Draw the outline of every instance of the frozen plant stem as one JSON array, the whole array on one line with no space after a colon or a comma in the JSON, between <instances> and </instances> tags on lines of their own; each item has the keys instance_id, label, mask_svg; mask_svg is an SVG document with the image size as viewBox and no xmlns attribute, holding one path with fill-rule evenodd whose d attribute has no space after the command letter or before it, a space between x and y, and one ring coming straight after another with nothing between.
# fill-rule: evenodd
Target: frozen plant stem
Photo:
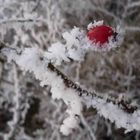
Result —
<instances>
[{"instance_id":1,"label":"frozen plant stem","mask_svg":"<svg viewBox=\"0 0 140 140\"><path fill-rule=\"evenodd\" d=\"M96 137L92 130L86 121L83 115L81 115L81 120L83 124L86 128L86 129L89 133L92 140L96 140Z\"/></svg>"},{"instance_id":2,"label":"frozen plant stem","mask_svg":"<svg viewBox=\"0 0 140 140\"><path fill-rule=\"evenodd\" d=\"M13 73L14 79L14 92L13 101L14 105L11 111L13 112L13 119L10 121L8 123L10 127L10 132L4 135L4 140L8 140L14 136L14 131L16 130L16 126L18 122L19 118L19 110L20 104L19 100L20 96L19 92L20 94L19 89L19 85L17 70L16 64L14 62L13 67L13 71L14 75Z\"/></svg>"},{"instance_id":3,"label":"frozen plant stem","mask_svg":"<svg viewBox=\"0 0 140 140\"><path fill-rule=\"evenodd\" d=\"M59 70L51 63L48 63L48 69L52 71L53 72L54 72L59 76L61 77L66 87L74 89L78 94L78 96L91 96L92 98L96 97L102 99L106 97L103 97L100 93L99 95L96 91L90 92L85 89L81 88L82 87L71 80L64 74ZM116 105L120 106L121 109L128 113L133 113L136 109L137 111L137 107L136 106L132 106L126 101L122 98L123 99L119 100L118 101L119 97L110 97L108 96L105 100L108 102L112 102L114 104L118 104ZM0 49L4 48L8 48L10 50L16 51L16 54L17 52L20 56L22 52L16 50L15 48L11 48L7 46L2 42L0 42ZM40 56L40 61L45 61L42 56L41 58Z\"/></svg>"},{"instance_id":4,"label":"frozen plant stem","mask_svg":"<svg viewBox=\"0 0 140 140\"><path fill-rule=\"evenodd\" d=\"M105 98L104 97L94 91L95 92L90 92L86 90L81 88L80 85L77 84L72 81L65 75L61 72L53 65L50 63L49 62L48 67L51 71L56 72L59 77L60 75L63 80L65 84L68 88L72 88L72 89L76 90L79 96L91 96L92 98L96 97L101 99ZM137 108L136 106L132 106L127 103L127 102L122 99L119 101L118 98L109 97L105 100L108 102L113 102L111 103L119 105L122 109L128 113L133 113Z\"/></svg>"},{"instance_id":5,"label":"frozen plant stem","mask_svg":"<svg viewBox=\"0 0 140 140\"><path fill-rule=\"evenodd\" d=\"M0 24L4 24L13 23L34 23L32 22L37 23L46 23L46 21L42 19L33 19L29 18L29 19L18 18L16 19L2 20L1 19Z\"/></svg>"}]
</instances>

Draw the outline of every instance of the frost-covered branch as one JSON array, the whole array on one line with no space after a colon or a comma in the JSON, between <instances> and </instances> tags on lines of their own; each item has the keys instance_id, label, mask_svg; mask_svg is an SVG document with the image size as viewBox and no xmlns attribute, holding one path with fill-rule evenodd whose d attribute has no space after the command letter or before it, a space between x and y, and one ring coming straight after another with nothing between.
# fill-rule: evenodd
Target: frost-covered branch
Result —
<instances>
[{"instance_id":1,"label":"frost-covered branch","mask_svg":"<svg viewBox=\"0 0 140 140\"><path fill-rule=\"evenodd\" d=\"M133 2L127 5L128 10L129 8L133 8L137 6L140 6L140 1L135 1L137 2Z\"/></svg>"},{"instance_id":2,"label":"frost-covered branch","mask_svg":"<svg viewBox=\"0 0 140 140\"><path fill-rule=\"evenodd\" d=\"M126 31L136 32L140 32L140 27L128 26L125 27Z\"/></svg>"},{"instance_id":3,"label":"frost-covered branch","mask_svg":"<svg viewBox=\"0 0 140 140\"><path fill-rule=\"evenodd\" d=\"M42 86L46 85L50 85L51 87L52 97L55 99L62 99L69 107L70 108L66 111L69 115L69 117L64 120L62 127L61 125L61 130L63 134L68 135L72 130L72 129L76 127L78 119L80 115L82 110L81 101L84 101L87 105L91 105L95 108L96 108L98 112L106 118L112 120L110 121L115 122L118 127L123 127L127 129L127 131L130 131L134 129L139 130L139 110L135 107L132 106L128 104L123 100L117 101L111 98L106 98L99 95L95 92L88 92L87 90L83 89L77 84L72 81L55 67L52 63L46 61L46 56L43 52L36 48L28 48L24 50L17 54L17 53L18 52L13 49L7 48L9 49L3 49L2 52L7 55L8 59L10 60L14 60L23 70L28 71L34 73L35 77L40 80ZM125 117L124 118L124 120L120 121L119 114L120 113L122 114L121 118ZM133 124L134 118L137 122Z\"/></svg>"},{"instance_id":4,"label":"frost-covered branch","mask_svg":"<svg viewBox=\"0 0 140 140\"><path fill-rule=\"evenodd\" d=\"M26 18L28 19L22 18L16 18L14 19L10 19L2 20L1 19L0 24L3 24L14 23L12 24L17 23L27 23L25 22L31 23L29 22L34 23L32 22L36 23L34 22L39 23L44 23L47 21L40 18L32 18L34 19L30 18Z\"/></svg>"},{"instance_id":5,"label":"frost-covered branch","mask_svg":"<svg viewBox=\"0 0 140 140\"><path fill-rule=\"evenodd\" d=\"M90 91L87 90L82 88L79 84L76 83L71 80L64 74L51 63L48 63L47 67L45 68L47 68L51 71L57 74L57 76L61 77L64 83L67 88L71 88L75 90L77 92L78 96L91 96L92 98L96 97L101 99L106 98L107 103L108 102L113 102L111 103L116 104L120 106L125 112L129 113L133 113L137 108L136 106L132 106L128 103L127 103L122 97L120 101L119 97L105 97L95 91L90 92ZM16 52L19 55L23 54L22 53L22 51L17 51L16 49L7 47L4 43L0 43L3 45L3 48L9 48L7 49L14 51L12 52ZM41 55L40 57L40 61L41 61L45 63L45 57L44 59Z\"/></svg>"},{"instance_id":6,"label":"frost-covered branch","mask_svg":"<svg viewBox=\"0 0 140 140\"><path fill-rule=\"evenodd\" d=\"M134 130L140 130L139 107L135 104L139 103L139 51L137 34L127 35L129 32L140 32L139 26L134 26L139 23L139 8L140 4L138 0L115 1L107 0L73 0L69 1L61 0L11 0L0 0L0 32L1 40L5 41L0 43L0 53L5 54L0 56L0 102L1 106L0 115L0 138L10 139L24 139L28 140L49 139L66 139L58 132L59 128L63 134L67 135L74 131L68 139L75 139L75 134L77 139L101 139L102 135L107 135L107 138L113 136L117 130L114 131L114 127L123 128L128 132ZM89 24L88 29L85 29L85 25L94 19L105 19L105 22L113 26L122 25L121 29L126 30L126 37L121 49L116 47L120 46L118 42L124 37L120 35L119 28L114 28L110 29L103 25L102 21ZM104 37L99 35L104 33L104 29L111 31L111 35L104 45L97 42L100 40L104 43ZM63 40L60 34L75 25L84 29L81 29L76 27L70 31L63 34ZM50 94L55 99L63 100L60 106L56 100L50 100ZM14 74L13 71L13 63L6 64L6 56L9 62L14 61ZM34 97L39 99L39 104L29 98ZM28 71L27 75L21 75L20 67L24 72ZM95 33L93 29L97 26L104 27L100 30L98 27ZM108 128L109 132L104 127L109 125L110 128ZM37 81L28 73L33 74ZM73 80L66 74L67 73L72 76ZM45 87L38 87L38 80L40 85ZM135 135L133 132L126 135ZM35 115L30 112L35 110ZM127 97L125 97L120 93L124 93ZM98 90L104 92L106 93L99 93ZM83 105L90 108L87 110ZM81 82L87 86L80 85ZM107 52L113 49L116 51ZM89 90L90 86L93 90ZM122 128L118 133L122 132ZM63 112L66 108L66 113ZM79 124L78 129L75 129ZM20 103L18 99L20 97ZM105 122L103 118L107 120ZM19 90L19 92L14 92Z\"/></svg>"},{"instance_id":7,"label":"frost-covered branch","mask_svg":"<svg viewBox=\"0 0 140 140\"><path fill-rule=\"evenodd\" d=\"M4 135L4 140L8 140L13 137L13 136L15 132L17 123L18 123L20 115L19 117L20 100L20 96L19 85L17 74L18 76L17 71L17 69L15 63L13 67L14 82L14 91L15 89L14 93L15 91L15 96L13 96L13 102L14 106L11 110L13 113L13 119L10 121L8 123L10 127L10 131L9 133Z\"/></svg>"},{"instance_id":8,"label":"frost-covered branch","mask_svg":"<svg viewBox=\"0 0 140 140\"><path fill-rule=\"evenodd\" d=\"M66 86L66 87L74 89L78 94L80 96L91 96L91 98L97 97L98 98L102 99L106 99L107 102L112 102L112 103L117 105L121 107L119 108L122 108L125 112L129 113L133 113L137 108L136 106L132 106L126 101L122 98L119 100L119 97L115 97L115 98L107 96L109 97L107 97L103 96L95 91L91 92L85 89L84 89L79 85L75 83L71 80L59 70L50 63L49 62L48 68L52 71L57 73L59 77L60 75L62 79L63 79L64 83Z\"/></svg>"}]
</instances>

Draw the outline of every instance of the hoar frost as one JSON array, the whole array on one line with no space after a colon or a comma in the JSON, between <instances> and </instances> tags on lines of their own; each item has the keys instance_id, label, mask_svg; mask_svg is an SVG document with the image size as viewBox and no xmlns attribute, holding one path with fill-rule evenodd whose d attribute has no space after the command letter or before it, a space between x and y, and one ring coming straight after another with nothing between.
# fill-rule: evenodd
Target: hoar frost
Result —
<instances>
[{"instance_id":1,"label":"hoar frost","mask_svg":"<svg viewBox=\"0 0 140 140\"><path fill-rule=\"evenodd\" d=\"M47 68L48 64L46 60L45 62L40 59L43 55L43 51L42 53L38 48L26 48L22 53L21 55L17 55L14 51L9 60L14 60L20 67L22 70L31 72L35 74L36 79L40 80L40 82L41 86L48 85L52 86L51 87L52 98L55 99L62 99L68 107L67 112L69 116L64 120L62 125L60 129L63 134L66 135L70 134L71 133L73 128L77 127L79 117L76 116L80 116L82 109L81 99L79 97L74 90L66 87L63 82L62 78L59 76L54 72L52 72L48 69ZM4 51L8 58L9 52ZM13 55L13 58L11 58L12 57Z\"/></svg>"},{"instance_id":2,"label":"hoar frost","mask_svg":"<svg viewBox=\"0 0 140 140\"><path fill-rule=\"evenodd\" d=\"M75 61L83 61L86 53L90 51L95 51L97 47L98 49L98 44L94 44L90 42L87 36L84 31L76 27L69 32L67 32L63 33L63 37L65 41L65 43L63 43L57 42L51 45L48 49L49 50L45 52L37 48L27 48L23 50L21 54L18 55L16 51L12 50L11 51L5 50L2 52L8 57L9 61L13 60L19 65L22 70L27 71L34 73L35 77L40 80L40 86L49 85L51 86L52 98L55 99L62 99L68 107L67 111L66 111L69 116L64 120L62 126L60 127L60 131L65 135L69 135L72 131L72 130L78 126L78 122L81 114L82 108L81 99L78 95L76 91L76 90L69 88L66 87L62 78L55 73L55 71L53 72L47 68L49 63L51 63L54 65L61 65L62 62L69 62L70 60L71 59ZM133 128L125 124L130 121L118 122L117 116L119 116L120 111L117 112L118 108L114 105L110 104L111 105L107 105L105 100L101 100L94 98L94 100L93 101L89 100L86 102L91 102L91 105L97 109L99 113L105 117L105 118L109 118L112 122L116 120L116 124L120 127L124 127L129 130L127 131L134 129L138 130L139 128L136 122L135 125ZM118 44L118 42L114 43L113 45L111 41L105 46L106 50L110 50L111 48L115 48ZM103 24L103 21L98 21L100 22L95 22L88 25L88 29L92 28L93 26L97 26ZM138 118L134 116L138 116L134 113L133 118ZM131 124L133 120L135 119L131 119ZM115 111L115 114L111 113ZM139 119L136 120L139 121ZM96 47L93 46L95 45Z\"/></svg>"}]
</instances>

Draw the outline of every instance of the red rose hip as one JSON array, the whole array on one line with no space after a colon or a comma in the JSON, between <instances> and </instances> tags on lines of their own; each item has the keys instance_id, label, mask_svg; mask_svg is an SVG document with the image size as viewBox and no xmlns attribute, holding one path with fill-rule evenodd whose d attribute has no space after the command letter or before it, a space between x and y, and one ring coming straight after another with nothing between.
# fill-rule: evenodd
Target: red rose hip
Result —
<instances>
[{"instance_id":1,"label":"red rose hip","mask_svg":"<svg viewBox=\"0 0 140 140\"><path fill-rule=\"evenodd\" d=\"M114 36L114 32L112 28L108 26L104 25L99 25L101 26L96 26L91 28L88 32L87 35L90 41L92 41L94 43L100 43L98 44L103 45L104 43L108 43L109 41L109 36L110 38L113 34Z\"/></svg>"}]
</instances>

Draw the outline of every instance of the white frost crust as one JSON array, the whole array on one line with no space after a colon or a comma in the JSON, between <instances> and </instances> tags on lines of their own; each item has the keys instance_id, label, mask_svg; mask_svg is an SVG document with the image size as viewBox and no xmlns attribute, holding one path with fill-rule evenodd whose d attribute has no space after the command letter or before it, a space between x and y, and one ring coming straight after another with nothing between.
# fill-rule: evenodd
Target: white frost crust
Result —
<instances>
[{"instance_id":1,"label":"white frost crust","mask_svg":"<svg viewBox=\"0 0 140 140\"><path fill-rule=\"evenodd\" d=\"M89 46L92 51L102 52L106 52L112 50L113 50L120 46L123 40L123 35L122 34L118 34L118 36L116 38L117 41L115 41L113 40L113 36L109 37L108 41L109 39L109 42L107 43L102 44L104 45L100 45L99 43L95 43L89 40L87 41Z\"/></svg>"},{"instance_id":2,"label":"white frost crust","mask_svg":"<svg viewBox=\"0 0 140 140\"><path fill-rule=\"evenodd\" d=\"M95 19L93 23L92 22L88 24L87 29L89 30L93 28L94 27L103 25L103 20L99 21L95 21Z\"/></svg>"},{"instance_id":3,"label":"white frost crust","mask_svg":"<svg viewBox=\"0 0 140 140\"><path fill-rule=\"evenodd\" d=\"M66 87L63 82L62 78L59 76L54 72L51 72L48 68L47 70L48 62L41 61L40 59L43 55L43 51L42 53L38 48L26 48L21 55L17 56L19 55L12 53L10 60L14 60L20 67L23 71L28 71L34 73L36 79L40 80L40 82L41 86L48 85L52 86L51 87L52 97L54 99L62 99L68 107L67 112L69 116L64 120L62 125L60 129L63 134L66 135L70 134L75 127L77 127L78 123L78 119L77 116L80 116L82 109L81 99L79 97L74 90ZM5 53L8 57L9 56L9 52Z\"/></svg>"},{"instance_id":4,"label":"white frost crust","mask_svg":"<svg viewBox=\"0 0 140 140\"><path fill-rule=\"evenodd\" d=\"M115 123L117 128L125 128L125 131L126 133L134 130L138 130L139 132L140 128L140 110L138 110L131 114L129 114L125 112L121 109L117 106L119 105L114 105L111 101L110 103L108 102L104 99L102 99L95 97L92 99L89 97L85 97L85 102L89 107L89 103L94 108L96 108L99 114L105 118L110 120L113 123Z\"/></svg>"},{"instance_id":5,"label":"white frost crust","mask_svg":"<svg viewBox=\"0 0 140 140\"><path fill-rule=\"evenodd\" d=\"M61 63L64 59L65 62L69 62L69 58L68 60L66 52L66 47L62 44L59 42L52 44L50 48L49 48L47 53L46 51L46 55L45 53L47 60L48 58L51 62L56 64L57 65L61 65Z\"/></svg>"},{"instance_id":6,"label":"white frost crust","mask_svg":"<svg viewBox=\"0 0 140 140\"><path fill-rule=\"evenodd\" d=\"M99 52L106 51L110 51L110 50L120 46L123 40L123 36L124 32L118 28L117 27L116 32L119 34L116 36L116 40L114 40L112 36L109 38L109 42L102 45L93 42L89 40L85 32L76 27L74 27L70 32L66 32L62 35L65 41L65 43L62 43L58 42L53 44L49 47L47 52L44 55L48 61L49 60L52 63L56 65L61 65L62 62L69 62L69 60L70 58L74 60L75 61L83 61L86 53L92 51L101 51ZM88 28L92 28L94 26L99 26L103 24L103 21L97 21L99 22L95 22L88 25Z\"/></svg>"},{"instance_id":7,"label":"white frost crust","mask_svg":"<svg viewBox=\"0 0 140 140\"><path fill-rule=\"evenodd\" d=\"M75 128L77 128L78 124L78 117L76 117L73 113L69 113L69 117L67 118L63 121L63 126L62 124L60 128L60 132L61 132L65 135L67 136L68 135L73 132L71 131Z\"/></svg>"},{"instance_id":8,"label":"white frost crust","mask_svg":"<svg viewBox=\"0 0 140 140\"><path fill-rule=\"evenodd\" d=\"M85 47L84 47L86 35L85 34L83 31L76 27L74 27L70 32L66 32L62 35L65 41L65 43L61 44L63 43L58 42L51 45L48 50L44 55L46 58L47 59L49 60L56 65L61 65L62 61L69 62L69 58L70 58L76 61L83 61L84 59L85 53L89 50Z\"/></svg>"}]
</instances>

